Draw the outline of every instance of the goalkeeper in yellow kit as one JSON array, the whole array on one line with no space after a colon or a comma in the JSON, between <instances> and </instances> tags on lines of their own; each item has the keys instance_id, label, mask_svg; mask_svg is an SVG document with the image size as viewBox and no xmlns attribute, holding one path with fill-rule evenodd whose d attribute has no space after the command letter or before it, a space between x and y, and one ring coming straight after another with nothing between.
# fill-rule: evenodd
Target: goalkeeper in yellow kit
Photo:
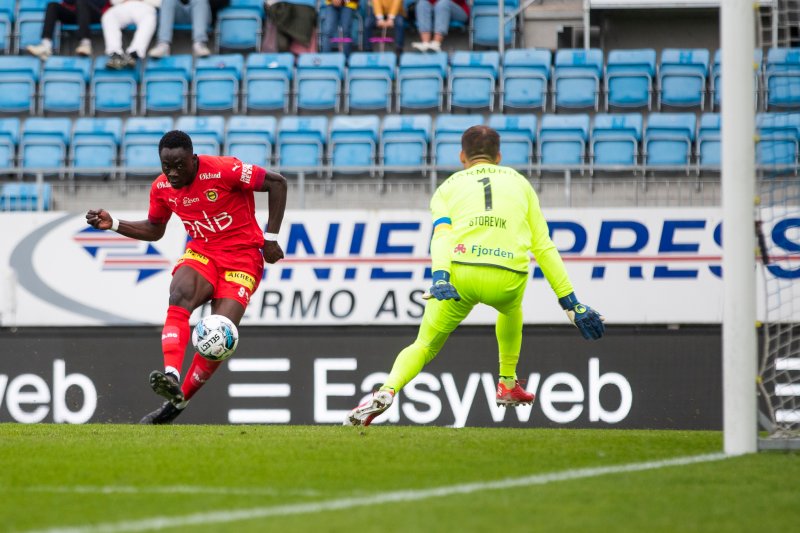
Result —
<instances>
[{"instance_id":1,"label":"goalkeeper in yellow kit","mask_svg":"<svg viewBox=\"0 0 800 533\"><path fill-rule=\"evenodd\" d=\"M499 134L489 127L481 125L469 128L462 136L461 161L465 169L455 173L439 186L429 204L434 223L431 250L433 285L425 295L428 299L416 341L400 352L384 385L368 400L351 411L344 425L369 425L373 419L390 407L395 394L416 376L438 353L448 337L479 302L498 310L496 329L499 352L499 378L496 401L500 406L531 404L535 396L521 388L516 376L522 337L522 301L529 275L530 256L532 252L561 305L586 339L599 339L604 333L603 319L596 311L578 302L560 255L552 241L536 195L527 179L511 168L500 166Z\"/></svg>"}]
</instances>

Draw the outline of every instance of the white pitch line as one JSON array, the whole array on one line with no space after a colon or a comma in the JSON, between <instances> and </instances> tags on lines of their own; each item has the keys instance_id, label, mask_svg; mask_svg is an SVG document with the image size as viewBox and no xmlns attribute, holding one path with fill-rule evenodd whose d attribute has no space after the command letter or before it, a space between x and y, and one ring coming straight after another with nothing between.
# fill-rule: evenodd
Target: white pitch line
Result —
<instances>
[{"instance_id":1,"label":"white pitch line","mask_svg":"<svg viewBox=\"0 0 800 533\"><path fill-rule=\"evenodd\" d=\"M596 477L606 475L650 470L723 460L729 456L722 453L717 453L646 462L578 469L484 482L467 483L428 489L395 491L363 497L344 498L324 501L253 508L247 509L198 513L178 517L158 516L152 518L32 531L28 533L110 533L133 532L226 523L269 517L316 513L398 502L405 502L492 490L500 490L546 484L555 482Z\"/></svg>"}]
</instances>

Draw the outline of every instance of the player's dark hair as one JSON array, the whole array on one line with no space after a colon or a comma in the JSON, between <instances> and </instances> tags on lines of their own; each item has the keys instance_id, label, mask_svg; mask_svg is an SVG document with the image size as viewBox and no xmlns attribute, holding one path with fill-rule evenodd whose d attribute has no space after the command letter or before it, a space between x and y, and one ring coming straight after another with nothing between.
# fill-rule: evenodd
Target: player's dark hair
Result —
<instances>
[{"instance_id":1,"label":"player's dark hair","mask_svg":"<svg viewBox=\"0 0 800 533\"><path fill-rule=\"evenodd\" d=\"M160 140L158 148L159 155L163 149L167 149L182 148L186 150L191 154L193 153L193 145L190 136L184 132L179 130L172 130L164 134Z\"/></svg>"},{"instance_id":2,"label":"player's dark hair","mask_svg":"<svg viewBox=\"0 0 800 533\"><path fill-rule=\"evenodd\" d=\"M484 125L477 125L469 128L463 133L461 141L462 149L467 159L485 158L494 161L499 153L500 141L499 134L493 129Z\"/></svg>"}]
</instances>

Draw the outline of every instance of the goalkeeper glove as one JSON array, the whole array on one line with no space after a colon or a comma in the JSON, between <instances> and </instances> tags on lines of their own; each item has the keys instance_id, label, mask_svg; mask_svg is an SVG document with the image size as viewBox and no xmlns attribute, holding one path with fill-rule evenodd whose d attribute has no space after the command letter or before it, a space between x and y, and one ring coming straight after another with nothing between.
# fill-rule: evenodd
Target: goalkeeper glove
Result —
<instances>
[{"instance_id":1,"label":"goalkeeper glove","mask_svg":"<svg viewBox=\"0 0 800 533\"><path fill-rule=\"evenodd\" d=\"M439 300L447 300L452 299L460 302L461 298L456 289L450 282L450 276L449 272L442 270L433 271L433 284L428 291L429 297L427 298L433 297Z\"/></svg>"},{"instance_id":2,"label":"goalkeeper glove","mask_svg":"<svg viewBox=\"0 0 800 533\"><path fill-rule=\"evenodd\" d=\"M559 303L564 310L571 321L579 330L585 339L590 340L595 340L600 338L604 335L605 327L603 323L604 319L598 312L591 308L578 302L574 292L559 299Z\"/></svg>"}]
</instances>

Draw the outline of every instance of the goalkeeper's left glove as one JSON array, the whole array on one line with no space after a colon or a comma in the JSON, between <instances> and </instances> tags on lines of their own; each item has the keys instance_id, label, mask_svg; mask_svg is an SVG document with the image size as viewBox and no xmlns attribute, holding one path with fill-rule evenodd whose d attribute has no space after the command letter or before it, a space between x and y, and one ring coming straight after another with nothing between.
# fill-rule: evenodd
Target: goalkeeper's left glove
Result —
<instances>
[{"instance_id":1,"label":"goalkeeper's left glove","mask_svg":"<svg viewBox=\"0 0 800 533\"><path fill-rule=\"evenodd\" d=\"M591 308L578 302L574 292L559 299L559 303L566 312L567 316L578 329L585 339L590 340L595 340L600 338L604 335L605 327L603 323L604 319L598 312Z\"/></svg>"},{"instance_id":2,"label":"goalkeeper's left glove","mask_svg":"<svg viewBox=\"0 0 800 533\"><path fill-rule=\"evenodd\" d=\"M433 284L428 291L429 297L433 297L439 300L447 300L452 299L459 302L461 298L456 289L450 282L450 276L449 272L442 270L438 270L433 272L432 276L433 280ZM425 298L426 294L422 296Z\"/></svg>"}]
</instances>

